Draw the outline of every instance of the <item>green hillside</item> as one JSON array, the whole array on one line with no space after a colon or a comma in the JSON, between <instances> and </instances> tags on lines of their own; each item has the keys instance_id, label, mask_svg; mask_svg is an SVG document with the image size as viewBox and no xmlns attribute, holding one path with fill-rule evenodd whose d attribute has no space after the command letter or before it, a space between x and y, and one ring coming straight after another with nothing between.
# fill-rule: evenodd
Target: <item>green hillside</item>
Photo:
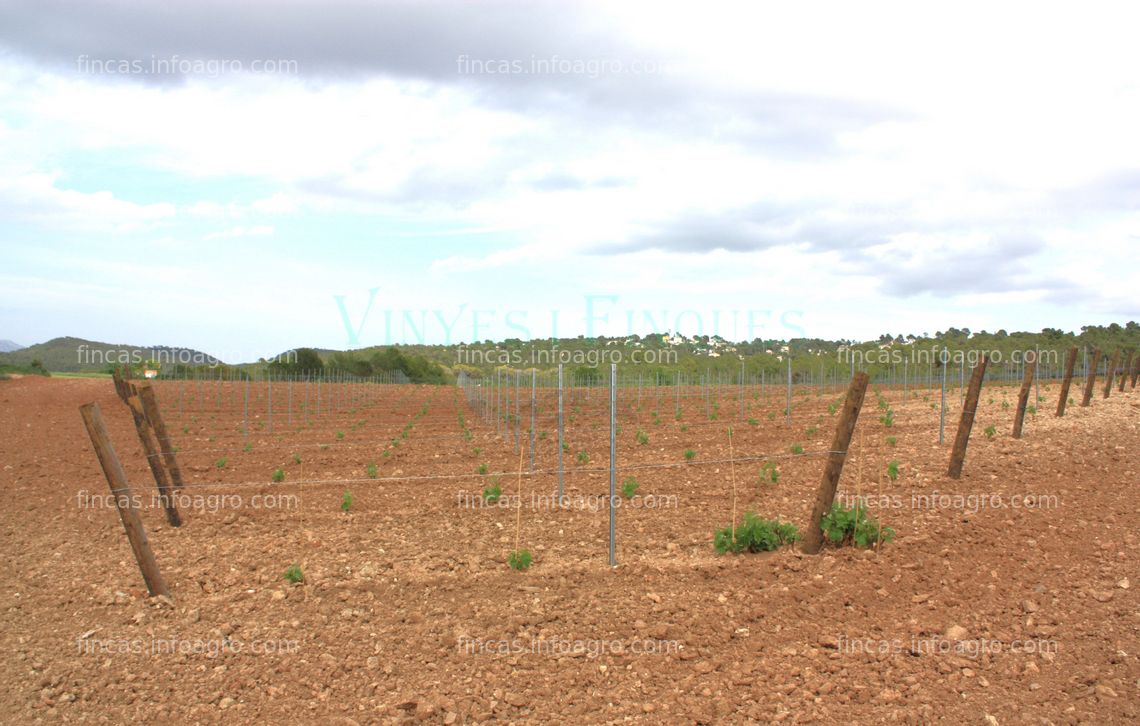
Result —
<instances>
[{"instance_id":1,"label":"green hillside","mask_svg":"<svg viewBox=\"0 0 1140 726\"><path fill-rule=\"evenodd\" d=\"M637 370L649 379L661 373L663 380L677 371L689 376L707 374L737 376L743 363L748 376L783 372L790 355L794 372L822 370L828 376L848 371L853 358L858 368L874 373L903 365L924 367L931 362L938 369L938 351L946 348L955 367L958 359L985 351L996 365L1013 365L1018 353L1041 350L1041 361L1062 360L1070 346L1108 351L1140 349L1140 324L1131 321L1125 325L1084 326L1079 334L1048 328L1039 332L975 331L953 328L933 333L885 335L870 341L808 339L729 341L718 336L634 335L628 336L525 341L516 339L451 346L410 345L398 347L407 355L421 356L452 371L487 372L498 366L552 370L561 362L567 370L604 367L616 361L620 369ZM382 348L368 348L325 357L334 367L348 369L337 361L368 360Z\"/></svg>"},{"instance_id":2,"label":"green hillside","mask_svg":"<svg viewBox=\"0 0 1140 726\"><path fill-rule=\"evenodd\" d=\"M156 360L164 367L180 362L208 366L220 362L212 356L190 349L161 346L142 346L127 344L112 344L72 337L60 337L15 351L0 354L0 364L20 367L31 366L34 361L40 361L46 370L62 372L100 372L121 363L140 366L149 360Z\"/></svg>"},{"instance_id":3,"label":"green hillside","mask_svg":"<svg viewBox=\"0 0 1140 726\"><path fill-rule=\"evenodd\" d=\"M401 370L412 381L437 383L452 380L461 370L476 375L502 367L551 371L561 362L570 375L579 381L603 376L611 361L650 380L670 381L678 372L689 378L706 374L730 380L739 375L742 364L748 377L784 375L790 356L793 374L841 378L852 366L876 374L908 366L913 372L940 368L938 350L948 349L952 368L958 369L961 357L972 361L981 351L991 355L991 368L1016 367L1019 352L1040 350L1045 368L1056 369L1070 347L1108 351L1140 350L1140 325L1130 321L1126 325L1084 326L1079 334L1048 328L1039 332L975 331L953 328L935 333L884 335L869 341L803 339L732 342L716 336L643 335L522 341L518 339L470 344L377 346L346 351L301 349L313 354L312 365L289 365L290 350L273 360L230 366L202 352L183 348L110 344L70 337L58 338L10 353L0 353L0 366L28 367L38 360L46 370L61 372L100 372L125 362L139 372L147 360L157 360L162 374L180 376L196 369L218 375L237 374L238 370L251 374L299 375L305 370L336 371L360 377Z\"/></svg>"}]
</instances>

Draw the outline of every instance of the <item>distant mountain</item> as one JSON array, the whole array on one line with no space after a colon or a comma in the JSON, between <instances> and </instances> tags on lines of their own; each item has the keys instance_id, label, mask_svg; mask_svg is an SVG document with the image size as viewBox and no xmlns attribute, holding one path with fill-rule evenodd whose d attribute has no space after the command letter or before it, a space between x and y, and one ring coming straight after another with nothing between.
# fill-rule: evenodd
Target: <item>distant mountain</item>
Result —
<instances>
[{"instance_id":1,"label":"distant mountain","mask_svg":"<svg viewBox=\"0 0 1140 726\"><path fill-rule=\"evenodd\" d=\"M17 351L22 349L25 347L8 339L0 339L0 353L5 353Z\"/></svg>"},{"instance_id":2,"label":"distant mountain","mask_svg":"<svg viewBox=\"0 0 1140 726\"><path fill-rule=\"evenodd\" d=\"M204 365L216 365L222 362L210 355L191 349L162 346L144 346L129 344L114 344L69 337L62 337L12 351L0 352L0 364L27 366L34 360L40 360L48 371L67 372L91 372L104 371L110 366L118 364L141 364L148 360L158 361L160 368L168 368L179 363L195 366Z\"/></svg>"},{"instance_id":3,"label":"distant mountain","mask_svg":"<svg viewBox=\"0 0 1140 726\"><path fill-rule=\"evenodd\" d=\"M835 377L850 369L852 361L870 371L888 370L905 359L932 366L935 351L987 351L995 363L1013 364L1015 353L1038 349L1052 352L1043 364L1059 367L1069 346L1113 352L1140 349L1140 322L1122 324L1081 326L1080 334L1047 327L1038 333L1000 330L991 332L954 328L920 335L886 334L867 341L796 338L781 340L730 341L715 335L654 334L548 340L521 340L513 337L499 342L484 341L470 344L373 346L344 351L316 348L326 367L362 376L393 369L388 347L395 347L404 357L442 366L448 371L488 372L499 366L553 370L562 362L577 376L587 368L605 367L606 361L635 366L650 381L679 372L689 376L717 376L716 380L734 380L744 367L748 375L783 373L788 358L800 376L805 370ZM66 336L11 352L0 352L0 366L29 367L33 360L41 361L46 370L60 372L100 372L120 363L138 365L157 359L161 371L168 372L177 364L199 369L227 365L209 354L186 348L110 344ZM273 358L228 365L253 374L263 373ZM288 360L292 348L273 357ZM622 351L619 361L611 354Z\"/></svg>"}]
</instances>

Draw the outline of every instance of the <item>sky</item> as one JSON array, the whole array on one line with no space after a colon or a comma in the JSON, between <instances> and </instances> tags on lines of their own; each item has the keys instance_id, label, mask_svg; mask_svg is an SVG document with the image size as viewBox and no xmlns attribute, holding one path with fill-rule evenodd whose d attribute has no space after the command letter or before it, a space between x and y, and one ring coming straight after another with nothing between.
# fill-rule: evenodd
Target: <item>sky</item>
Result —
<instances>
[{"instance_id":1,"label":"sky","mask_svg":"<svg viewBox=\"0 0 1140 726\"><path fill-rule=\"evenodd\" d=\"M0 0L0 336L26 345L65 335L109 342L192 347L238 363L301 346L343 349L388 344L684 332L736 339L807 337L860 340L958 327L1033 331L1140 319L1140 14L1130 3L983 3L359 2Z\"/></svg>"}]
</instances>

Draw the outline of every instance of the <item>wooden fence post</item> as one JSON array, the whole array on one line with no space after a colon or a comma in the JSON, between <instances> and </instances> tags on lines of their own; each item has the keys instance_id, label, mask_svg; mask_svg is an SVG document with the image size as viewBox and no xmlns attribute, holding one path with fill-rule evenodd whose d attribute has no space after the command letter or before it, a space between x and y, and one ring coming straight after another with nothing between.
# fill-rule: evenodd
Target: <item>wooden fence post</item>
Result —
<instances>
[{"instance_id":1,"label":"wooden fence post","mask_svg":"<svg viewBox=\"0 0 1140 726\"><path fill-rule=\"evenodd\" d=\"M1115 373L1120 359L1121 352L1118 349L1113 355L1109 362L1106 372L1106 379L1102 397L1107 399L1110 394Z\"/></svg>"},{"instance_id":2,"label":"wooden fence post","mask_svg":"<svg viewBox=\"0 0 1140 726\"><path fill-rule=\"evenodd\" d=\"M98 404L88 403L79 408L94 449L109 485L117 509L132 549L150 594L169 597L170 593L160 571L133 499L127 478L110 440Z\"/></svg>"},{"instance_id":3,"label":"wooden fence post","mask_svg":"<svg viewBox=\"0 0 1140 726\"><path fill-rule=\"evenodd\" d=\"M1033 354L1032 360L1026 360L1024 366L1024 372L1022 384L1019 394L1012 434L1013 438L1017 439L1021 438L1023 429L1024 419L1026 413L1029 395L1032 389L1032 385L1037 366L1036 354Z\"/></svg>"},{"instance_id":4,"label":"wooden fence post","mask_svg":"<svg viewBox=\"0 0 1140 726\"><path fill-rule=\"evenodd\" d=\"M182 521L176 506L167 473L163 466L157 446L153 442L143 407L137 395L132 395L127 400L139 440L143 448L145 458L154 478L167 519L171 526L176 527L181 526Z\"/></svg>"},{"instance_id":5,"label":"wooden fence post","mask_svg":"<svg viewBox=\"0 0 1140 726\"><path fill-rule=\"evenodd\" d=\"M1092 361L1088 371L1088 375L1085 384L1081 406L1086 408L1090 405L1095 385L1097 367L1102 356L1102 352L1098 349L1094 349Z\"/></svg>"},{"instance_id":6,"label":"wooden fence post","mask_svg":"<svg viewBox=\"0 0 1140 726\"><path fill-rule=\"evenodd\" d=\"M153 387L147 383L139 388L139 394L147 420L155 432L166 468L170 475L172 484L177 490L184 487L182 475L168 431L158 406Z\"/></svg>"},{"instance_id":7,"label":"wooden fence post","mask_svg":"<svg viewBox=\"0 0 1140 726\"><path fill-rule=\"evenodd\" d=\"M819 553L823 543L821 524L823 518L831 508L850 444L853 432L860 413L869 379L867 373L860 371L852 377L843 406L817 496L801 545L802 551L809 554Z\"/></svg>"},{"instance_id":8,"label":"wooden fence post","mask_svg":"<svg viewBox=\"0 0 1140 726\"><path fill-rule=\"evenodd\" d=\"M1060 396L1055 416L1060 417L1064 415L1071 384L1074 368L1078 352L1078 348L1074 346L1069 350L1066 361L1063 380L1061 387Z\"/></svg>"},{"instance_id":9,"label":"wooden fence post","mask_svg":"<svg viewBox=\"0 0 1140 726\"><path fill-rule=\"evenodd\" d=\"M130 384L124 376L124 371L128 371L127 367L123 366L112 371L112 378L116 394L123 403L126 403L129 393L128 388Z\"/></svg>"},{"instance_id":10,"label":"wooden fence post","mask_svg":"<svg viewBox=\"0 0 1140 726\"><path fill-rule=\"evenodd\" d=\"M988 355L983 353L973 371L969 384L949 465L948 474L951 478L956 479L960 478L967 446L974 421L988 360Z\"/></svg>"},{"instance_id":11,"label":"wooden fence post","mask_svg":"<svg viewBox=\"0 0 1140 726\"><path fill-rule=\"evenodd\" d=\"M1131 376L1130 388L1133 389L1136 387L1137 380L1140 375L1140 351L1138 351L1134 358L1134 361Z\"/></svg>"},{"instance_id":12,"label":"wooden fence post","mask_svg":"<svg viewBox=\"0 0 1140 726\"><path fill-rule=\"evenodd\" d=\"M1120 370L1120 379L1118 388L1118 392L1124 392L1126 383L1128 378L1134 354L1130 349L1126 354L1124 362Z\"/></svg>"}]
</instances>

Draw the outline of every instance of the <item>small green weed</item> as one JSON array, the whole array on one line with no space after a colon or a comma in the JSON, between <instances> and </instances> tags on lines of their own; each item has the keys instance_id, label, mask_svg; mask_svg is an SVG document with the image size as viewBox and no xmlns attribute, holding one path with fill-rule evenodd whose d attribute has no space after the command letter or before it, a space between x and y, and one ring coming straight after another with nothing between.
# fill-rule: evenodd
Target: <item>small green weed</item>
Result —
<instances>
[{"instance_id":1,"label":"small green weed","mask_svg":"<svg viewBox=\"0 0 1140 726\"><path fill-rule=\"evenodd\" d=\"M291 583L296 584L304 582L304 576L301 567L297 564L292 564L284 571L284 578Z\"/></svg>"},{"instance_id":2,"label":"small green weed","mask_svg":"<svg viewBox=\"0 0 1140 726\"><path fill-rule=\"evenodd\" d=\"M639 484L635 477L631 476L624 479L621 486L621 490L622 496L628 499L633 497L636 493L639 487Z\"/></svg>"},{"instance_id":3,"label":"small green weed","mask_svg":"<svg viewBox=\"0 0 1140 726\"><path fill-rule=\"evenodd\" d=\"M770 482L774 484L778 483L779 475L777 465L773 462L766 462L761 468L759 477L761 483Z\"/></svg>"},{"instance_id":4,"label":"small green weed","mask_svg":"<svg viewBox=\"0 0 1140 726\"><path fill-rule=\"evenodd\" d=\"M495 503L501 498L502 490L499 478L497 477L492 479L492 485L483 489L483 500L487 503Z\"/></svg>"},{"instance_id":5,"label":"small green weed","mask_svg":"<svg viewBox=\"0 0 1140 726\"><path fill-rule=\"evenodd\" d=\"M511 568L520 571L528 569L532 563L532 555L529 550L524 549L511 552L508 558L508 563Z\"/></svg>"}]
</instances>

